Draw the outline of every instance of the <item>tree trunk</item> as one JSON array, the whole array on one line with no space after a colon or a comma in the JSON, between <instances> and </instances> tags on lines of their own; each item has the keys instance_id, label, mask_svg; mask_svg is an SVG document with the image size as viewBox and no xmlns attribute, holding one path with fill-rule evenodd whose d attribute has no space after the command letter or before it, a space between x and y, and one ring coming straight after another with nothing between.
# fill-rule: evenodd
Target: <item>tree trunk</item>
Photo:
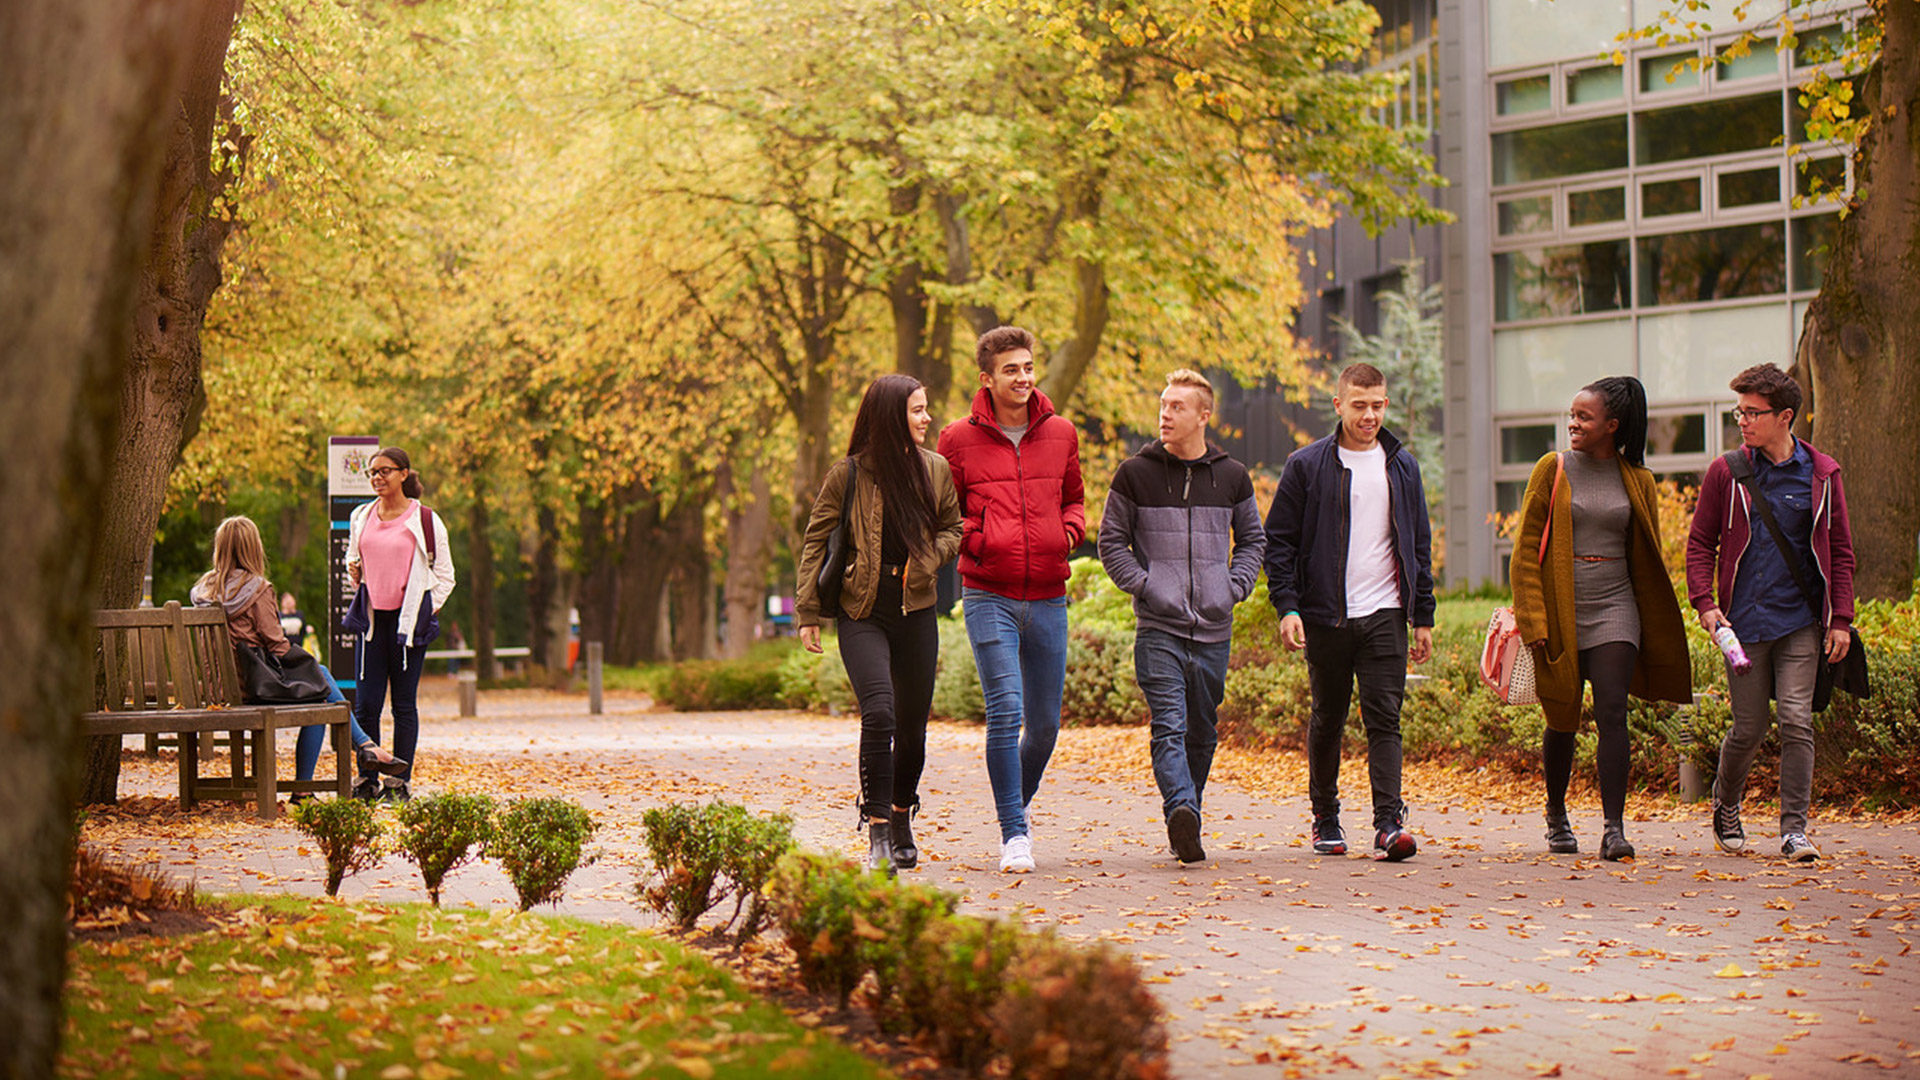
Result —
<instances>
[{"instance_id":1,"label":"tree trunk","mask_svg":"<svg viewBox=\"0 0 1920 1080\"><path fill-rule=\"evenodd\" d=\"M220 5L113 0L74 6L66 0L13 0L0 6L0 159L10 163L0 171L0 321L10 329L8 347L0 353L0 450L8 464L0 482L7 518L0 530L0 557L17 569L0 620L0 926L0 1031L0 1077L53 1076L59 1044L66 951L65 900L80 770L78 713L92 707L91 620L102 530L100 494L113 453L121 381L127 366L138 271L166 155L166 117L193 47L201 9Z\"/></svg>"},{"instance_id":2,"label":"tree trunk","mask_svg":"<svg viewBox=\"0 0 1920 1080\"><path fill-rule=\"evenodd\" d=\"M586 643L600 642L605 650L608 663L618 663L613 654L614 617L617 601L616 546L605 506L597 501L582 502L579 510L582 576L577 602L581 617L582 654Z\"/></svg>"},{"instance_id":3,"label":"tree trunk","mask_svg":"<svg viewBox=\"0 0 1920 1080\"><path fill-rule=\"evenodd\" d=\"M484 480L476 479L472 502L468 512L468 571L472 600L472 646L476 652L475 667L480 679L496 678L494 590L495 584L494 555L491 540L487 485Z\"/></svg>"},{"instance_id":4,"label":"tree trunk","mask_svg":"<svg viewBox=\"0 0 1920 1080\"><path fill-rule=\"evenodd\" d=\"M564 686L567 679L566 636L566 602L560 587L557 555L560 541L557 514L551 506L543 505L536 512L535 547L528 582L529 642L532 661L547 673L550 686Z\"/></svg>"},{"instance_id":5,"label":"tree trunk","mask_svg":"<svg viewBox=\"0 0 1920 1080\"><path fill-rule=\"evenodd\" d=\"M706 498L693 499L683 496L664 521L663 538L669 554L666 562L674 568L668 586L668 595L671 626L671 657L674 661L711 659L714 651L713 617L714 601L712 566L705 544L704 525Z\"/></svg>"},{"instance_id":6,"label":"tree trunk","mask_svg":"<svg viewBox=\"0 0 1920 1080\"><path fill-rule=\"evenodd\" d=\"M717 480L720 496L727 508L727 561L724 585L726 631L721 656L730 659L745 657L756 638L756 630L761 622L769 568L773 552L773 526L771 489L764 464L756 456L745 491L734 491L735 471L730 462L741 460L738 441L728 463L722 464Z\"/></svg>"},{"instance_id":7,"label":"tree trunk","mask_svg":"<svg viewBox=\"0 0 1920 1080\"><path fill-rule=\"evenodd\" d=\"M658 496L637 485L629 489L620 504L629 507L622 516L619 558L615 568L615 602L612 637L605 650L608 662L626 665L655 662L666 658L660 631L666 584L672 568L671 560L663 557L661 509Z\"/></svg>"},{"instance_id":8,"label":"tree trunk","mask_svg":"<svg viewBox=\"0 0 1920 1080\"><path fill-rule=\"evenodd\" d=\"M1104 263L1081 256L1074 261L1076 289L1072 336L1051 351L1040 387L1052 401L1056 409L1065 411L1097 354L1110 315ZM1075 204L1074 217L1093 222L1099 218L1100 197L1097 179L1092 181Z\"/></svg>"},{"instance_id":9,"label":"tree trunk","mask_svg":"<svg viewBox=\"0 0 1920 1080\"><path fill-rule=\"evenodd\" d=\"M166 150L133 311L129 361L123 369L116 440L100 507L101 559L96 570L96 588L102 608L130 608L138 605L170 474L197 428L205 403L200 335L209 301L221 283L220 253L233 223L217 207L234 174L230 166L215 167L213 153L217 137L231 138L240 154L250 139L233 128L220 88L239 0L202 0L187 12L160 16L189 23L190 47L179 75L179 94L169 99L162 124ZM119 759L102 741L89 749L82 802L116 802Z\"/></svg>"},{"instance_id":10,"label":"tree trunk","mask_svg":"<svg viewBox=\"0 0 1920 1080\"><path fill-rule=\"evenodd\" d=\"M1822 290L1811 304L1798 349L1797 370L1807 396L1803 421L1811 425L1811 442L1840 462L1849 488L1848 506L1856 560L1855 589L1860 598L1903 599L1912 594L1916 539L1920 534L1920 419L1901 406L1920 397L1920 325L1912 317L1913 296L1920 295L1920 91L1920 3L1875 3L1884 27L1881 60L1868 74L1856 107L1870 111L1874 123L1855 154L1856 187L1863 193L1854 211L1841 220L1825 269Z\"/></svg>"}]
</instances>

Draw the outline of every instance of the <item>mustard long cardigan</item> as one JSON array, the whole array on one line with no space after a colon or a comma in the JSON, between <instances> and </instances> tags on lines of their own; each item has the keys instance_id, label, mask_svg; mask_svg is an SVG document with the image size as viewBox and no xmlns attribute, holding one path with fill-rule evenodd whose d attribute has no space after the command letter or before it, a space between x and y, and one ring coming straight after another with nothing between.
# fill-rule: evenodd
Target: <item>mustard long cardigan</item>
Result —
<instances>
[{"instance_id":1,"label":"mustard long cardigan","mask_svg":"<svg viewBox=\"0 0 1920 1080\"><path fill-rule=\"evenodd\" d=\"M1538 689L1549 727L1561 731L1578 730L1582 700L1576 633L1573 532L1570 481L1562 479L1558 496L1553 495L1559 463L1557 452L1543 456L1533 469L1523 501L1523 520L1509 567L1516 621L1524 642L1545 639L1545 646L1535 650ZM1632 527L1628 543L1629 572L1641 623L1641 644L1629 693L1643 700L1691 702L1691 670L1685 632L1675 592L1661 557L1655 483L1650 471L1616 456L1631 507ZM1551 516L1544 565L1539 561L1541 534Z\"/></svg>"}]
</instances>

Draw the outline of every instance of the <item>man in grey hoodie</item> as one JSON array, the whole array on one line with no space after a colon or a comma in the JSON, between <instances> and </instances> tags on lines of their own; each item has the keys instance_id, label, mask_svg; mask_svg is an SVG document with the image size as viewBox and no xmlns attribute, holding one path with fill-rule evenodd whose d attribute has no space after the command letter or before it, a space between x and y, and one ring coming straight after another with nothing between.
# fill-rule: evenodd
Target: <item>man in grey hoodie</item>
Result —
<instances>
[{"instance_id":1,"label":"man in grey hoodie","mask_svg":"<svg viewBox=\"0 0 1920 1080\"><path fill-rule=\"evenodd\" d=\"M1216 744L1216 715L1224 694L1234 606L1253 592L1262 564L1265 537L1251 480L1246 468L1206 439L1214 398L1211 383L1198 373L1183 369L1172 372L1160 397L1159 438L1120 465L1111 483L1098 538L1099 554L1112 582L1134 598L1136 679L1150 707L1152 760L1172 850L1182 864L1203 862L1201 803Z\"/></svg>"}]
</instances>

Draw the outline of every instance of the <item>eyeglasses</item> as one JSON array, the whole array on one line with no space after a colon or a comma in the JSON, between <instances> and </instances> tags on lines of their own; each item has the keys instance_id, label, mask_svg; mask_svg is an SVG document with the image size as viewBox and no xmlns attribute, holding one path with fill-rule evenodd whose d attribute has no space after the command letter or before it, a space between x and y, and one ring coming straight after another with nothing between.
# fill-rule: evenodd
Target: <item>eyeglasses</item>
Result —
<instances>
[{"instance_id":1,"label":"eyeglasses","mask_svg":"<svg viewBox=\"0 0 1920 1080\"><path fill-rule=\"evenodd\" d=\"M391 474L403 472L406 470L395 467L374 467L366 470L366 475L370 478L383 478Z\"/></svg>"},{"instance_id":2,"label":"eyeglasses","mask_svg":"<svg viewBox=\"0 0 1920 1080\"><path fill-rule=\"evenodd\" d=\"M1751 409L1741 408L1733 411L1733 415L1737 423L1748 423L1756 421L1761 417L1778 413L1781 409Z\"/></svg>"}]
</instances>

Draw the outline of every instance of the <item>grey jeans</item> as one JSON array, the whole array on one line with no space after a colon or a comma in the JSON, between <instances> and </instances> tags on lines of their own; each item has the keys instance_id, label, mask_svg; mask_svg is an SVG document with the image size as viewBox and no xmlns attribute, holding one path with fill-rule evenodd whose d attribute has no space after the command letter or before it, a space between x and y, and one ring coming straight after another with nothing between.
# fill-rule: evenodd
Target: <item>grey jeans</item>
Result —
<instances>
[{"instance_id":1,"label":"grey jeans","mask_svg":"<svg viewBox=\"0 0 1920 1080\"><path fill-rule=\"evenodd\" d=\"M1728 674L1732 725L1721 746L1713 798L1722 803L1737 806L1742 799L1749 770L1770 723L1769 698L1777 702L1780 750L1780 834L1805 833L1810 802L1815 754L1811 706L1824 635L1818 626L1810 626L1773 641L1744 643L1754 667L1745 675Z\"/></svg>"}]
</instances>

